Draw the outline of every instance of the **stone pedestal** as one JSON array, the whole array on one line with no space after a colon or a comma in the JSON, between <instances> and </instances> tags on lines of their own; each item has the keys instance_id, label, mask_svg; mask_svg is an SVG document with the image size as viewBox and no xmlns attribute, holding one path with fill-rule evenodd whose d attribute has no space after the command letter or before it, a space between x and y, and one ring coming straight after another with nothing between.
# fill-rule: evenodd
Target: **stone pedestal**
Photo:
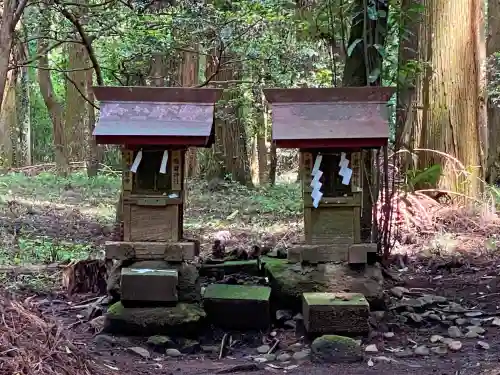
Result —
<instances>
[{"instance_id":1,"label":"stone pedestal","mask_svg":"<svg viewBox=\"0 0 500 375\"><path fill-rule=\"evenodd\" d=\"M178 283L178 274L177 270L169 269L128 268L123 268L121 272L121 298L123 302L155 302L160 304L169 303L174 303L178 301L178 295L177 291Z\"/></svg>"},{"instance_id":2,"label":"stone pedestal","mask_svg":"<svg viewBox=\"0 0 500 375\"><path fill-rule=\"evenodd\" d=\"M304 325L308 333L325 334L335 334L364 335L369 332L369 305L363 294L353 293L303 293L303 307Z\"/></svg>"},{"instance_id":3,"label":"stone pedestal","mask_svg":"<svg viewBox=\"0 0 500 375\"><path fill-rule=\"evenodd\" d=\"M267 329L270 324L270 305L269 301L272 288L261 286L230 285L224 284L211 284L207 288L204 294L204 308L207 314L208 319L215 325L225 329L236 330Z\"/></svg>"}]
</instances>

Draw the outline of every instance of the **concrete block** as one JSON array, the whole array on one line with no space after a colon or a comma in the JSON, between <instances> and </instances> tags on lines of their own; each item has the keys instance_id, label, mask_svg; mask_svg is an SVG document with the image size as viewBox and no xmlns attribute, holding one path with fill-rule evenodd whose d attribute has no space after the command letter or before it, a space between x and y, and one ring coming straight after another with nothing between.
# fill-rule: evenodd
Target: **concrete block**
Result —
<instances>
[{"instance_id":1,"label":"concrete block","mask_svg":"<svg viewBox=\"0 0 500 375\"><path fill-rule=\"evenodd\" d=\"M356 293L303 293L303 309L304 325L308 333L325 334L366 335L369 331L369 305L366 299L362 294Z\"/></svg>"},{"instance_id":2,"label":"concrete block","mask_svg":"<svg viewBox=\"0 0 500 375\"><path fill-rule=\"evenodd\" d=\"M377 244L373 243L363 243L359 244L354 244L349 247L349 253L348 251L349 258L348 260L349 264L366 264L368 260L368 253L377 252Z\"/></svg>"},{"instance_id":3,"label":"concrete block","mask_svg":"<svg viewBox=\"0 0 500 375\"><path fill-rule=\"evenodd\" d=\"M223 284L211 284L206 289L203 298L204 300L203 305L209 320L215 325L227 330L236 330L267 329L270 324L270 302L271 288L263 286L231 285Z\"/></svg>"},{"instance_id":4,"label":"concrete block","mask_svg":"<svg viewBox=\"0 0 500 375\"><path fill-rule=\"evenodd\" d=\"M159 304L177 302L178 298L177 288L178 286L178 271L173 269L159 269L137 268L123 268L121 272L121 300L124 302L156 302Z\"/></svg>"}]
</instances>

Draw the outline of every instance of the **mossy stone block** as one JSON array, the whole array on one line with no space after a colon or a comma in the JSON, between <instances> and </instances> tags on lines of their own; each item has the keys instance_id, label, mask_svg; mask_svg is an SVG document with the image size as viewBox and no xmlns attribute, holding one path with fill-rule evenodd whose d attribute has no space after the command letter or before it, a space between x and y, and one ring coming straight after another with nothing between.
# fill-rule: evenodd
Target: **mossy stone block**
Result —
<instances>
[{"instance_id":1,"label":"mossy stone block","mask_svg":"<svg viewBox=\"0 0 500 375\"><path fill-rule=\"evenodd\" d=\"M156 335L183 336L196 336L203 327L204 320L206 314L202 307L196 304L180 303L172 307L124 307L120 301L110 306L105 316L104 330L106 333L127 335L148 336Z\"/></svg>"},{"instance_id":2,"label":"mossy stone block","mask_svg":"<svg viewBox=\"0 0 500 375\"><path fill-rule=\"evenodd\" d=\"M123 268L121 271L121 297L122 301L133 302L152 302L160 304L177 302L178 298L177 288L178 286L178 271L174 269L137 268Z\"/></svg>"},{"instance_id":3,"label":"mossy stone block","mask_svg":"<svg viewBox=\"0 0 500 375\"><path fill-rule=\"evenodd\" d=\"M303 307L304 325L308 333L335 334L364 335L369 332L369 325L368 321L369 315L369 305L367 300L362 294L356 293L303 293Z\"/></svg>"},{"instance_id":4,"label":"mossy stone block","mask_svg":"<svg viewBox=\"0 0 500 375\"><path fill-rule=\"evenodd\" d=\"M264 329L268 328L270 321L270 302L271 288L262 286L235 285L219 284L211 284L206 289L204 296L204 307L210 322L222 328L236 330Z\"/></svg>"}]
</instances>

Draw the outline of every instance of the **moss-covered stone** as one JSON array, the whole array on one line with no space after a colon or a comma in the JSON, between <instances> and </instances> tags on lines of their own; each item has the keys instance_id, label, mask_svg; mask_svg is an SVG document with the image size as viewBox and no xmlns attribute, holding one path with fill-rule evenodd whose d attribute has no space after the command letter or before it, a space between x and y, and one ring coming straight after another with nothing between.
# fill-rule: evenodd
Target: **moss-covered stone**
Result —
<instances>
[{"instance_id":1,"label":"moss-covered stone","mask_svg":"<svg viewBox=\"0 0 500 375\"><path fill-rule=\"evenodd\" d=\"M212 284L207 287L204 296L204 307L207 313L210 322L219 327L231 330L243 330L264 329L268 328L270 321L270 305L269 301L271 293L271 288L263 286L235 285L218 284Z\"/></svg>"},{"instance_id":2,"label":"moss-covered stone","mask_svg":"<svg viewBox=\"0 0 500 375\"><path fill-rule=\"evenodd\" d=\"M201 329L206 316L205 312L199 305L195 304L180 303L173 307L149 307L145 308L137 307L124 307L120 301L110 306L105 316L104 331L108 333L116 334L148 336L153 335L181 335L185 336L194 335Z\"/></svg>"},{"instance_id":3,"label":"moss-covered stone","mask_svg":"<svg viewBox=\"0 0 500 375\"><path fill-rule=\"evenodd\" d=\"M385 308L385 300L382 286L383 278L380 268L377 266L368 266L362 271L353 270L346 264L322 264L315 266L302 266L299 264L290 264L285 261L279 262L270 262L265 265L266 272L270 280L273 291L273 297L280 301L279 303L289 308L296 310L301 309L301 301L303 293L321 292L341 292L360 293L364 295L373 309L381 309Z\"/></svg>"},{"instance_id":4,"label":"moss-covered stone","mask_svg":"<svg viewBox=\"0 0 500 375\"><path fill-rule=\"evenodd\" d=\"M359 343L353 339L347 337L335 335L324 335L315 339L311 345L312 359L317 362L340 363L351 363L361 361L363 360L363 353Z\"/></svg>"}]
</instances>

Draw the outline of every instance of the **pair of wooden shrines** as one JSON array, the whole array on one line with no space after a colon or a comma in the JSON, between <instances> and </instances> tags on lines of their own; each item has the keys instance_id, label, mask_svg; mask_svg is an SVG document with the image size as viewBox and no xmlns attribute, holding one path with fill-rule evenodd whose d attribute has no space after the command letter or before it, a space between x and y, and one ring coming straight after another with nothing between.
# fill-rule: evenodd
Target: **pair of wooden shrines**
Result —
<instances>
[{"instance_id":1,"label":"pair of wooden shrines","mask_svg":"<svg viewBox=\"0 0 500 375\"><path fill-rule=\"evenodd\" d=\"M373 165L371 157L372 150L386 145L389 137L387 103L394 92L393 88L360 87L348 88L266 89L265 94L272 111L272 138L278 148L297 148L300 152L300 171L303 188L305 243L319 251L304 251L303 247L288 253L292 260L328 261L349 260L356 264L365 262L367 252L376 250L376 245L370 243L372 206L370 188L370 178ZM221 95L221 90L213 89L136 87L95 87L94 92L101 105L100 115L94 131L97 143L121 145L123 162L122 196L123 222L123 243L107 245L107 258L165 258L165 252L178 248L178 260L194 258L198 250L186 251L188 246L183 238L183 221L185 153L188 147L210 147L220 132L215 125L215 105ZM312 253L314 259L305 259Z\"/></svg>"}]
</instances>

